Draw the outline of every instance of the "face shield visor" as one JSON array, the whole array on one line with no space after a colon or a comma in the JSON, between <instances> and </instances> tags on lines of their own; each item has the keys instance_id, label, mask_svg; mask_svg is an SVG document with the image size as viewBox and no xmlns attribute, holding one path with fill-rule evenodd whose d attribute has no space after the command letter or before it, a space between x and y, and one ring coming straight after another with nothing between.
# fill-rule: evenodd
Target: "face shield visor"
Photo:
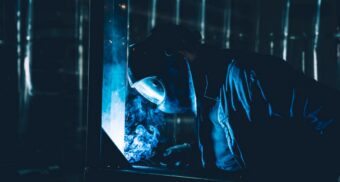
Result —
<instances>
[{"instance_id":1,"label":"face shield visor","mask_svg":"<svg viewBox=\"0 0 340 182\"><path fill-rule=\"evenodd\" d=\"M178 54L169 55L164 50L148 42L144 42L131 46L129 51L128 74L128 78L130 86L135 89L144 97L151 102L157 105L160 110L166 113L176 113L195 112L196 104L196 100L189 66L184 57Z\"/></svg>"}]
</instances>

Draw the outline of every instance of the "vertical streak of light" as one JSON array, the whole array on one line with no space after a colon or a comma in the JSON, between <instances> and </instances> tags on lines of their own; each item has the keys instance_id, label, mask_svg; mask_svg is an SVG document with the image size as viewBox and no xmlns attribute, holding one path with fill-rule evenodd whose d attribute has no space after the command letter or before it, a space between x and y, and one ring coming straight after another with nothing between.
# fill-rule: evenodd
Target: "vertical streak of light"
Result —
<instances>
[{"instance_id":1,"label":"vertical streak of light","mask_svg":"<svg viewBox=\"0 0 340 182\"><path fill-rule=\"evenodd\" d=\"M316 15L315 22L314 33L313 50L313 78L316 80L318 80L318 66L317 53L318 41L319 37L320 21L320 16L321 6L322 0L317 0Z\"/></svg>"},{"instance_id":2,"label":"vertical streak of light","mask_svg":"<svg viewBox=\"0 0 340 182\"><path fill-rule=\"evenodd\" d=\"M17 64L18 84L18 88L20 91L21 85L21 11L21 5L20 0L17 0L17 20L16 24L17 32Z\"/></svg>"},{"instance_id":3,"label":"vertical streak of light","mask_svg":"<svg viewBox=\"0 0 340 182\"><path fill-rule=\"evenodd\" d=\"M76 37L78 40L77 45L78 43L78 71L77 69L78 77L78 131L82 131L86 128L85 127L83 119L83 105L84 107L83 99L84 93L83 89L84 75L84 56L83 33L84 27L83 23L84 19L84 12L83 8L84 5L82 0L76 0L75 2L76 10L75 14L76 28L75 26Z\"/></svg>"},{"instance_id":4,"label":"vertical streak of light","mask_svg":"<svg viewBox=\"0 0 340 182\"><path fill-rule=\"evenodd\" d=\"M274 55L274 35L271 31L270 36L270 55Z\"/></svg>"},{"instance_id":5,"label":"vertical streak of light","mask_svg":"<svg viewBox=\"0 0 340 182\"><path fill-rule=\"evenodd\" d=\"M152 0L151 15L151 28L154 28L156 24L156 20L157 8L157 0Z\"/></svg>"},{"instance_id":6,"label":"vertical streak of light","mask_svg":"<svg viewBox=\"0 0 340 182\"><path fill-rule=\"evenodd\" d=\"M338 27L338 32L336 36L337 40L337 87L340 88L340 27Z\"/></svg>"},{"instance_id":7,"label":"vertical streak of light","mask_svg":"<svg viewBox=\"0 0 340 182\"><path fill-rule=\"evenodd\" d=\"M83 44L83 27L84 29L83 22L83 15L82 4L80 4L78 8L79 8L79 17L78 34L78 63L79 83L79 90L82 91L83 87L83 74L84 70L83 69L84 61ZM78 3L80 2L79 0Z\"/></svg>"},{"instance_id":8,"label":"vertical streak of light","mask_svg":"<svg viewBox=\"0 0 340 182\"><path fill-rule=\"evenodd\" d=\"M195 116L197 116L197 99L195 91L195 87L192 75L192 73L190 65L188 61L186 61L186 63L188 70L189 83L190 97L191 102L192 106L192 110Z\"/></svg>"},{"instance_id":9,"label":"vertical streak of light","mask_svg":"<svg viewBox=\"0 0 340 182\"><path fill-rule=\"evenodd\" d=\"M125 140L125 135L127 135L127 133L125 133L126 123L127 118L125 116L125 112L127 112L127 108L128 109L126 105L128 94L129 96L128 84L129 86L128 79L128 66L129 54L130 36L130 21L132 8L131 7L131 1L129 0L127 0L127 18L126 22L127 26L126 33L126 44L125 42L126 48L126 52L125 71L125 86L124 84L125 89L125 93L124 108L124 119L122 128L124 129L122 136L124 137L123 140L122 148L121 150L124 155L125 153Z\"/></svg>"},{"instance_id":10,"label":"vertical streak of light","mask_svg":"<svg viewBox=\"0 0 340 182\"><path fill-rule=\"evenodd\" d=\"M180 0L176 0L176 7L175 22L178 26L180 22Z\"/></svg>"},{"instance_id":11,"label":"vertical streak of light","mask_svg":"<svg viewBox=\"0 0 340 182\"><path fill-rule=\"evenodd\" d=\"M127 0L127 22L126 43L126 62L125 73L126 77L125 78L128 78L128 68L129 53L130 37L130 18L132 9L131 8L131 4L130 0ZM126 89L127 87L128 88L128 79L126 79L125 82ZM126 95L130 94L128 92L128 90L127 88L126 90Z\"/></svg>"},{"instance_id":12,"label":"vertical streak of light","mask_svg":"<svg viewBox=\"0 0 340 182\"><path fill-rule=\"evenodd\" d=\"M31 53L32 49L32 28L33 18L32 16L33 0L30 0L26 3L21 2L23 1L18 0L17 24L17 28L18 34L17 33L18 48L17 46L18 58L18 78L19 98L20 96L19 105L19 118L18 133L20 138L24 136L23 133L26 131L28 122L28 112L30 100L30 97L32 93L31 70L31 61L32 57ZM22 42L22 34L26 35ZM26 16L26 22L21 19ZM24 8L28 12L22 11ZM22 12L26 12L25 16ZM25 45L21 45L24 41ZM24 28L22 27L25 22ZM24 51L21 50L24 49Z\"/></svg>"},{"instance_id":13,"label":"vertical streak of light","mask_svg":"<svg viewBox=\"0 0 340 182\"><path fill-rule=\"evenodd\" d=\"M127 0L127 37L126 42L127 40L127 46L128 47L130 40L130 24L131 8L131 4L130 0ZM127 54L128 56L128 51L129 49L127 48Z\"/></svg>"},{"instance_id":14,"label":"vertical streak of light","mask_svg":"<svg viewBox=\"0 0 340 182\"><path fill-rule=\"evenodd\" d=\"M28 13L27 20L27 31L26 42L27 40L26 47L24 63L25 84L25 100L26 100L28 96L32 94L32 90L33 88L31 80L31 71L30 66L31 68L32 54L31 56L32 48L32 22L33 24L32 17L33 13L32 12L33 4L33 0L29 0L28 3L28 10L27 15Z\"/></svg>"},{"instance_id":15,"label":"vertical streak of light","mask_svg":"<svg viewBox=\"0 0 340 182\"><path fill-rule=\"evenodd\" d=\"M225 10L224 11L224 32L223 30L225 37L225 42L223 46L228 49L229 47L230 49L230 44L231 28L231 0L227 0L226 6L227 6Z\"/></svg>"},{"instance_id":16,"label":"vertical streak of light","mask_svg":"<svg viewBox=\"0 0 340 182\"><path fill-rule=\"evenodd\" d=\"M283 53L282 57L286 62L287 56L287 51L288 39L289 27L289 23L290 7L290 0L286 0L286 5L284 10L284 14L283 31L283 37L284 35L283 44Z\"/></svg>"},{"instance_id":17,"label":"vertical streak of light","mask_svg":"<svg viewBox=\"0 0 340 182\"><path fill-rule=\"evenodd\" d=\"M205 22L206 6L206 0L202 0L201 3L201 15L200 28L201 30L200 31L202 38L201 43L204 43L205 41Z\"/></svg>"},{"instance_id":18,"label":"vertical streak of light","mask_svg":"<svg viewBox=\"0 0 340 182\"><path fill-rule=\"evenodd\" d=\"M302 51L301 58L301 64L302 72L305 73L305 51Z\"/></svg>"},{"instance_id":19,"label":"vertical streak of light","mask_svg":"<svg viewBox=\"0 0 340 182\"><path fill-rule=\"evenodd\" d=\"M257 0L256 3L256 8L257 6L256 11L257 11L256 14L256 25L255 36L255 40L254 51L257 52L259 51L260 35L260 29L261 17L261 13L259 12L261 12L260 8L261 10L261 5L260 0Z\"/></svg>"},{"instance_id":20,"label":"vertical streak of light","mask_svg":"<svg viewBox=\"0 0 340 182\"><path fill-rule=\"evenodd\" d=\"M337 56L338 64L340 64L340 37L338 38L337 49Z\"/></svg>"}]
</instances>

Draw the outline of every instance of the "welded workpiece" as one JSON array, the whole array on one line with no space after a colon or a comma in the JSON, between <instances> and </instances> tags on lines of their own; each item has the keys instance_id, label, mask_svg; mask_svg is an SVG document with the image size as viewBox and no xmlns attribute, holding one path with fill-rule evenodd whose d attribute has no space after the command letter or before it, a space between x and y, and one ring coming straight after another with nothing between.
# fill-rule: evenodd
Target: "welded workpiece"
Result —
<instances>
[{"instance_id":1,"label":"welded workpiece","mask_svg":"<svg viewBox=\"0 0 340 182\"><path fill-rule=\"evenodd\" d=\"M124 152L125 122L125 103L127 92L126 80L127 57L127 11L125 7L127 2L126 0L106 0L104 25L104 50L103 71L102 106L102 127L107 134L116 145L123 154Z\"/></svg>"}]
</instances>

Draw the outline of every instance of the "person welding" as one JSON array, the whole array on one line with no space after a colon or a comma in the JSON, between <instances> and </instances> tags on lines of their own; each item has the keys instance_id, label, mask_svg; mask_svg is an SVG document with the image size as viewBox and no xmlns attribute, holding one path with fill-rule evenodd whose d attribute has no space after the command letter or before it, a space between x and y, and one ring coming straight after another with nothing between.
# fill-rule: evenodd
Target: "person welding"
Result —
<instances>
[{"instance_id":1,"label":"person welding","mask_svg":"<svg viewBox=\"0 0 340 182\"><path fill-rule=\"evenodd\" d=\"M150 101L158 105L163 112L176 113L190 110L195 113L198 126L198 146L201 158L201 165L204 169L226 171L246 171L246 176L253 180L270 181L336 181L340 173L340 95L338 90L326 86L310 78L295 70L285 61L276 57L247 52L222 49L202 44L200 34L178 25L170 24L156 27L146 39L130 47L129 53L128 74L130 85ZM170 69L168 65L183 65L177 69L185 69L188 74L176 75L176 69ZM173 75L177 76L178 80L169 80Z\"/></svg>"}]
</instances>

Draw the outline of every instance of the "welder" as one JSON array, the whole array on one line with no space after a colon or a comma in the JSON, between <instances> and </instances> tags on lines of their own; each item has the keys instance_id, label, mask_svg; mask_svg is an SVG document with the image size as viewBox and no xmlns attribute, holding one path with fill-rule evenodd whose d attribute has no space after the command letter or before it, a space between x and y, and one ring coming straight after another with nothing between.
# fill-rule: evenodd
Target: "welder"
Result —
<instances>
[{"instance_id":1,"label":"welder","mask_svg":"<svg viewBox=\"0 0 340 182\"><path fill-rule=\"evenodd\" d=\"M201 165L204 169L223 171L245 171L246 177L253 180L272 181L336 181L340 173L340 95L338 90L326 86L306 76L302 73L294 69L285 61L276 57L241 51L227 50L201 44L201 37L199 33L177 25L168 24L156 27L146 39L130 47L129 52L129 66L128 73L130 85L152 102L158 105L162 111L172 113L191 111L195 114L198 126L198 147L200 151Z\"/></svg>"}]
</instances>

